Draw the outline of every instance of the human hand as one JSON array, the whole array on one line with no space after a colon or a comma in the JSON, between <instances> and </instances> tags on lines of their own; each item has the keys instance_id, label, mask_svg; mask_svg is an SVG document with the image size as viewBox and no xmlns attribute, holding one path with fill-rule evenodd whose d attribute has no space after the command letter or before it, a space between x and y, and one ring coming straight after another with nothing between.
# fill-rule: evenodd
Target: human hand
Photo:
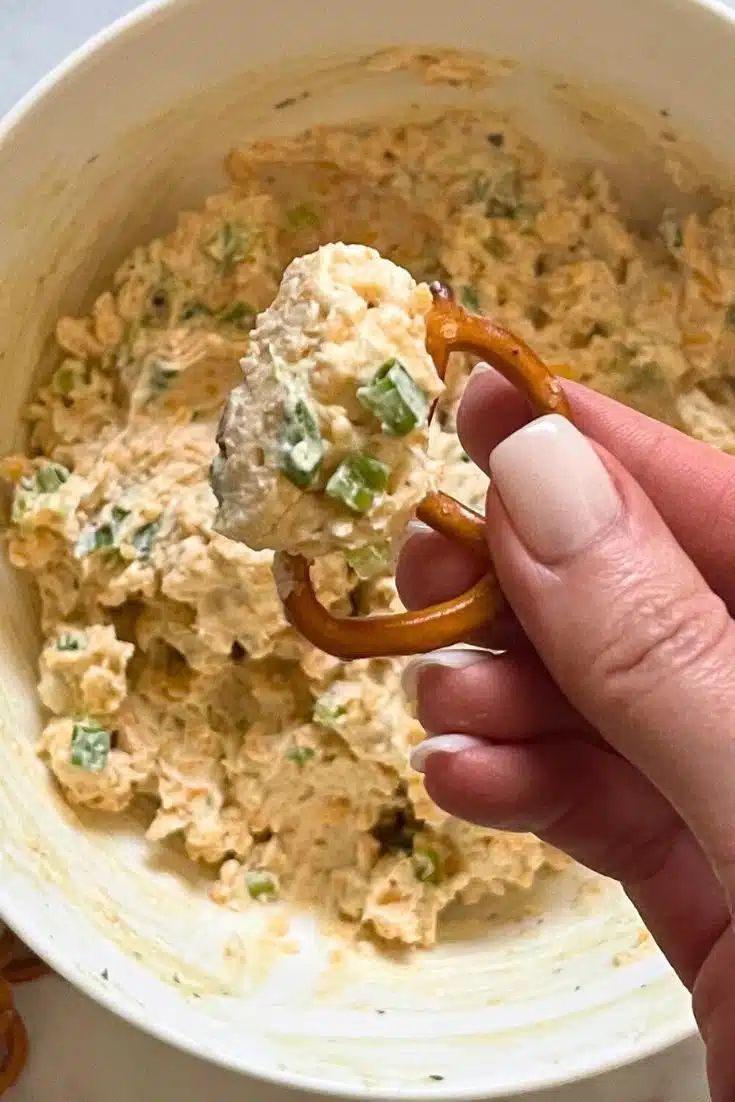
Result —
<instances>
[{"instance_id":1,"label":"human hand","mask_svg":"<svg viewBox=\"0 0 735 1102\"><path fill-rule=\"evenodd\" d=\"M735 622L735 460L576 384L565 384L578 430L556 416L528 423L523 401L494 371L474 371L460 409L458 430L465 450L494 479L487 500L487 538L497 574L513 613L503 628L515 644L501 656L471 650L438 652L412 661L405 682L430 737L413 752L413 765L424 772L428 793L446 811L484 826L534 833L591 868L621 881L650 931L692 994L695 1014L706 1044L713 1102L735 1100L735 938L732 921L735 904ZM408 607L420 607L465 590L482 569L468 554L429 530L416 529L404 546L398 568L398 587Z\"/></svg>"}]
</instances>

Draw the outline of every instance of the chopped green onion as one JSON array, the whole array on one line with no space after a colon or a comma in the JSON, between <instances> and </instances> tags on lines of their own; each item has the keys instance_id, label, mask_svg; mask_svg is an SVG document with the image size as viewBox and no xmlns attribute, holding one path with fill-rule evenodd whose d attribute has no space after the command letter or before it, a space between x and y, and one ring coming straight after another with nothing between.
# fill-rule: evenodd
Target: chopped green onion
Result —
<instances>
[{"instance_id":1,"label":"chopped green onion","mask_svg":"<svg viewBox=\"0 0 735 1102\"><path fill-rule=\"evenodd\" d=\"M52 384L55 389L63 395L68 395L80 381L84 381L85 369L85 365L79 361L65 361L56 371L52 378Z\"/></svg>"},{"instance_id":2,"label":"chopped green onion","mask_svg":"<svg viewBox=\"0 0 735 1102\"><path fill-rule=\"evenodd\" d=\"M306 488L313 484L318 476L322 460L324 448L316 418L304 399L298 399L287 407L281 432L279 467L292 483L301 488Z\"/></svg>"},{"instance_id":3,"label":"chopped green onion","mask_svg":"<svg viewBox=\"0 0 735 1102\"><path fill-rule=\"evenodd\" d=\"M74 722L70 751L70 763L89 772L98 773L104 769L111 747L111 733L97 721L92 719L87 719Z\"/></svg>"},{"instance_id":4,"label":"chopped green onion","mask_svg":"<svg viewBox=\"0 0 735 1102\"><path fill-rule=\"evenodd\" d=\"M345 458L339 465L329 479L325 488L327 495L340 502L356 513L364 514L370 510L377 496L385 490L388 484L389 468L383 463L367 455L361 454L353 454Z\"/></svg>"},{"instance_id":5,"label":"chopped green onion","mask_svg":"<svg viewBox=\"0 0 735 1102\"><path fill-rule=\"evenodd\" d=\"M96 528L88 527L83 530L77 541L75 550L77 557L83 557L93 552L100 551L108 551L117 547L117 538L116 525L107 521Z\"/></svg>"},{"instance_id":6,"label":"chopped green onion","mask_svg":"<svg viewBox=\"0 0 735 1102\"><path fill-rule=\"evenodd\" d=\"M137 529L133 535L132 540L133 545L139 553L142 559L149 559L153 543L158 532L161 526L161 520L157 519L146 524Z\"/></svg>"},{"instance_id":7,"label":"chopped green onion","mask_svg":"<svg viewBox=\"0 0 735 1102\"><path fill-rule=\"evenodd\" d=\"M308 204L302 203L290 209L286 212L286 218L290 227L294 229L318 228L320 225L320 218L316 211Z\"/></svg>"},{"instance_id":8,"label":"chopped green onion","mask_svg":"<svg viewBox=\"0 0 735 1102\"><path fill-rule=\"evenodd\" d=\"M625 381L627 389L636 390L634 389L646 390L660 386L663 376L660 365L654 361L649 360L633 364L629 370L629 378Z\"/></svg>"},{"instance_id":9,"label":"chopped green onion","mask_svg":"<svg viewBox=\"0 0 735 1102\"><path fill-rule=\"evenodd\" d=\"M512 159L500 154L497 158L497 170L491 175L481 172L474 178L470 191L470 201L484 203L485 211L488 217L513 218L518 211L522 192L522 183L518 167Z\"/></svg>"},{"instance_id":10,"label":"chopped green onion","mask_svg":"<svg viewBox=\"0 0 735 1102\"><path fill-rule=\"evenodd\" d=\"M246 873L245 877L246 887L251 898L256 899L266 899L275 897L277 890L277 885L275 879L270 873L260 870L251 870Z\"/></svg>"},{"instance_id":11,"label":"chopped green onion","mask_svg":"<svg viewBox=\"0 0 735 1102\"><path fill-rule=\"evenodd\" d=\"M623 345L619 350L612 363L612 369L621 376L619 385L622 390L629 393L638 390L649 390L660 385L664 377L659 364L652 360L639 358L640 352Z\"/></svg>"},{"instance_id":12,"label":"chopped green onion","mask_svg":"<svg viewBox=\"0 0 735 1102\"><path fill-rule=\"evenodd\" d=\"M57 640L56 649L61 652L72 652L81 650L85 648L87 644L87 636L82 632L73 633L69 632L65 632L60 635Z\"/></svg>"},{"instance_id":13,"label":"chopped green onion","mask_svg":"<svg viewBox=\"0 0 735 1102\"><path fill-rule=\"evenodd\" d=\"M245 302L238 301L229 307L222 310L217 316L220 321L234 325L240 328L248 330L253 326L257 312L253 306Z\"/></svg>"},{"instance_id":14,"label":"chopped green onion","mask_svg":"<svg viewBox=\"0 0 735 1102\"><path fill-rule=\"evenodd\" d=\"M485 173L479 172L473 179L470 186L470 192L469 197L471 202L480 202L486 197L489 187L489 180Z\"/></svg>"},{"instance_id":15,"label":"chopped green onion","mask_svg":"<svg viewBox=\"0 0 735 1102\"><path fill-rule=\"evenodd\" d=\"M440 878L440 860L438 855L434 849L426 850L414 850L412 858L415 874L418 880L422 882L427 882L435 884L439 882Z\"/></svg>"},{"instance_id":16,"label":"chopped green onion","mask_svg":"<svg viewBox=\"0 0 735 1102\"><path fill-rule=\"evenodd\" d=\"M199 300L192 300L184 305L180 312L180 318L184 321L190 320L196 317L207 316L211 316L212 312L211 309Z\"/></svg>"},{"instance_id":17,"label":"chopped green onion","mask_svg":"<svg viewBox=\"0 0 735 1102\"><path fill-rule=\"evenodd\" d=\"M345 560L358 577L362 580L367 580L384 571L388 568L390 557L390 551L387 544L373 544L358 548L349 549L344 552Z\"/></svg>"},{"instance_id":18,"label":"chopped green onion","mask_svg":"<svg viewBox=\"0 0 735 1102\"><path fill-rule=\"evenodd\" d=\"M11 519L13 523L19 523L26 514L31 510L38 495L55 493L70 478L70 471L59 463L47 463L32 474L22 477L15 489L11 513ZM60 505L54 510L64 515L68 511L64 505Z\"/></svg>"},{"instance_id":19,"label":"chopped green onion","mask_svg":"<svg viewBox=\"0 0 735 1102\"><path fill-rule=\"evenodd\" d=\"M116 541L115 538L115 533L111 524L107 523L97 528L94 534L94 550L103 550L114 546Z\"/></svg>"},{"instance_id":20,"label":"chopped green onion","mask_svg":"<svg viewBox=\"0 0 735 1102\"><path fill-rule=\"evenodd\" d=\"M659 233L668 250L674 252L683 246L683 233L680 221L678 217L674 211L667 209L664 213L659 225Z\"/></svg>"},{"instance_id":21,"label":"chopped green onion","mask_svg":"<svg viewBox=\"0 0 735 1102\"><path fill-rule=\"evenodd\" d=\"M165 363L156 361L151 365L149 375L151 391L154 393L161 392L167 389L172 381L178 376L179 372L177 368Z\"/></svg>"},{"instance_id":22,"label":"chopped green onion","mask_svg":"<svg viewBox=\"0 0 735 1102\"><path fill-rule=\"evenodd\" d=\"M300 768L313 759L316 755L316 751L312 748L308 746L294 746L287 750L285 756L287 760L293 762Z\"/></svg>"},{"instance_id":23,"label":"chopped green onion","mask_svg":"<svg viewBox=\"0 0 735 1102\"><path fill-rule=\"evenodd\" d=\"M235 223L226 220L209 241L204 245L204 251L214 260L221 265L225 272L229 271L233 266L245 260L248 254L249 243L247 234L243 227Z\"/></svg>"},{"instance_id":24,"label":"chopped green onion","mask_svg":"<svg viewBox=\"0 0 735 1102\"><path fill-rule=\"evenodd\" d=\"M40 468L35 475L35 484L38 491L45 493L52 493L57 491L69 478L69 471L60 464L50 463Z\"/></svg>"},{"instance_id":25,"label":"chopped green onion","mask_svg":"<svg viewBox=\"0 0 735 1102\"><path fill-rule=\"evenodd\" d=\"M725 313L725 322L727 326L731 328L735 328L735 301L728 306L728 307Z\"/></svg>"},{"instance_id":26,"label":"chopped green onion","mask_svg":"<svg viewBox=\"0 0 735 1102\"><path fill-rule=\"evenodd\" d=\"M480 303L478 293L475 287L470 285L467 285L462 288L461 294L462 302L468 309L476 311L480 309Z\"/></svg>"},{"instance_id":27,"label":"chopped green onion","mask_svg":"<svg viewBox=\"0 0 735 1102\"><path fill-rule=\"evenodd\" d=\"M112 518L119 523L123 521L126 517L130 515L130 510L121 506L116 505L112 507L111 512Z\"/></svg>"},{"instance_id":28,"label":"chopped green onion","mask_svg":"<svg viewBox=\"0 0 735 1102\"><path fill-rule=\"evenodd\" d=\"M460 456L460 461L467 464L471 462L469 455L463 450Z\"/></svg>"},{"instance_id":29,"label":"chopped green onion","mask_svg":"<svg viewBox=\"0 0 735 1102\"><path fill-rule=\"evenodd\" d=\"M492 236L485 240L484 245L487 252L495 258L499 260L503 260L508 256L509 252L508 246L504 240L496 236Z\"/></svg>"},{"instance_id":30,"label":"chopped green onion","mask_svg":"<svg viewBox=\"0 0 735 1102\"><path fill-rule=\"evenodd\" d=\"M385 362L378 370L370 383L357 389L357 397L359 402L379 419L383 430L393 435L404 436L425 421L430 406L425 394L398 360L394 358Z\"/></svg>"},{"instance_id":31,"label":"chopped green onion","mask_svg":"<svg viewBox=\"0 0 735 1102\"><path fill-rule=\"evenodd\" d=\"M335 730L339 729L339 721L346 713L346 707L335 702L334 697L327 693L317 699L313 712L313 721L318 724L328 729Z\"/></svg>"}]
</instances>

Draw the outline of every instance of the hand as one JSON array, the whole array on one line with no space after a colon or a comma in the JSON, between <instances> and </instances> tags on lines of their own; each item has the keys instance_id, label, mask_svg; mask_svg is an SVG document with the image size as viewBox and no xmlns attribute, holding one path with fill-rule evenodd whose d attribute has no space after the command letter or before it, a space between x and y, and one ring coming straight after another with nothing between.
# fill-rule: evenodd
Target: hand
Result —
<instances>
[{"instance_id":1,"label":"hand","mask_svg":"<svg viewBox=\"0 0 735 1102\"><path fill-rule=\"evenodd\" d=\"M735 1100L735 941L732 919L735 902L735 622L735 460L573 383L565 386L578 428L552 416L528 424L523 401L495 372L473 372L459 414L459 433L465 450L493 479L487 502L487 538L499 580L516 619L509 625L517 643L502 656L470 650L439 652L414 660L405 681L429 737L414 753L413 764L424 772L429 795L444 809L469 821L502 829L533 832L589 867L621 881L655 939L693 995L694 1009L706 1046L713 1102ZM404 547L397 572L401 595L410 608L459 593L478 577L478 563L429 529L415 531Z\"/></svg>"}]
</instances>

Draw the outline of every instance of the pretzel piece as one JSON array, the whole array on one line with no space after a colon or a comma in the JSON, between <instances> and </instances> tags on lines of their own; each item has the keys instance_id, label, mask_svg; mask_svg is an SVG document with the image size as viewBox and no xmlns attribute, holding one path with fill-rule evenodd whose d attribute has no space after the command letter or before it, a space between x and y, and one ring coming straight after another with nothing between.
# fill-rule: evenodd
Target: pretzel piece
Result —
<instances>
[{"instance_id":1,"label":"pretzel piece","mask_svg":"<svg viewBox=\"0 0 735 1102\"><path fill-rule=\"evenodd\" d=\"M464 594L424 609L395 614L360 617L334 617L318 600L311 579L308 561L302 556L279 552L274 558L274 571L285 614L290 624L316 647L342 660L416 654L458 643L492 620L505 604L492 568ZM571 411L560 384L527 344L485 317L470 313L455 301L451 291L440 283L431 284L433 302L426 319L427 329L426 347L443 380L451 352L470 352L490 364L527 397L534 417L554 412L571 420ZM440 491L427 495L417 509L417 517L438 532L471 550L478 558L489 563L483 518Z\"/></svg>"},{"instance_id":2,"label":"pretzel piece","mask_svg":"<svg viewBox=\"0 0 735 1102\"><path fill-rule=\"evenodd\" d=\"M48 973L49 969L37 956L28 950L10 929L6 928L0 936L0 1050L4 1050L0 1059L0 1096L10 1089L17 1081L27 1061L29 1044L27 1032L22 1018L15 1007L11 985L30 981Z\"/></svg>"}]
</instances>

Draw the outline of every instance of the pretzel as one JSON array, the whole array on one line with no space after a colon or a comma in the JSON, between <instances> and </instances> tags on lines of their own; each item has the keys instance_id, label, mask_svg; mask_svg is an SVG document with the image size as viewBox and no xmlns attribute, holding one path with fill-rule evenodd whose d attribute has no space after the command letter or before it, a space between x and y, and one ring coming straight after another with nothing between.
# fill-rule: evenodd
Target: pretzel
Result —
<instances>
[{"instance_id":1,"label":"pretzel","mask_svg":"<svg viewBox=\"0 0 735 1102\"><path fill-rule=\"evenodd\" d=\"M4 1053L0 1061L0 1096L14 1085L26 1064L28 1052L28 1037L24 1023L14 1004L11 984L27 982L46 974L49 968L35 954L29 953L12 932L7 928L0 937L0 1048L4 1048Z\"/></svg>"},{"instance_id":2,"label":"pretzel","mask_svg":"<svg viewBox=\"0 0 735 1102\"><path fill-rule=\"evenodd\" d=\"M310 575L310 563L302 556L279 551L274 558L274 573L287 620L314 646L342 660L423 653L463 641L494 618L505 604L489 559L483 517L440 491L428 494L417 508L416 516L433 529L471 551L489 567L485 576L460 596L416 611L361 617L341 617L333 615L318 601ZM426 347L443 381L451 352L471 352L494 367L527 398L533 417L556 413L571 420L571 412L559 381L523 341L483 316L470 313L454 299L452 292L440 282L431 284L433 300L426 318L427 333Z\"/></svg>"}]
</instances>

